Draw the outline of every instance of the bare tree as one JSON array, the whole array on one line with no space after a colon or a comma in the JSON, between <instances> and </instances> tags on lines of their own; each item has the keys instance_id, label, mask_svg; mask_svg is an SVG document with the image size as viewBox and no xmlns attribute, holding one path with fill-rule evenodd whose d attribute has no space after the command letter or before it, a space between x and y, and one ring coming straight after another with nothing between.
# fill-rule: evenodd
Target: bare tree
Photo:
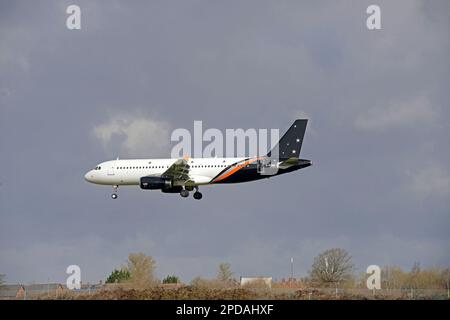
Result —
<instances>
[{"instance_id":1,"label":"bare tree","mask_svg":"<svg viewBox=\"0 0 450 320\"><path fill-rule=\"evenodd\" d=\"M395 266L384 266L381 271L381 276L382 288L387 289L400 289L405 287L409 276L407 272L403 271L403 269L399 267ZM366 276L367 279L367 273Z\"/></svg>"},{"instance_id":2,"label":"bare tree","mask_svg":"<svg viewBox=\"0 0 450 320\"><path fill-rule=\"evenodd\" d=\"M316 283L327 286L336 286L340 283L350 280L352 277L354 268L351 257L346 250L338 248L334 248L325 251L314 258L314 262L310 274L311 280Z\"/></svg>"},{"instance_id":3,"label":"bare tree","mask_svg":"<svg viewBox=\"0 0 450 320\"><path fill-rule=\"evenodd\" d=\"M221 263L219 266L219 270L217 278L222 281L227 281L231 280L233 273L231 270L231 265L228 263Z\"/></svg>"},{"instance_id":4,"label":"bare tree","mask_svg":"<svg viewBox=\"0 0 450 320\"><path fill-rule=\"evenodd\" d=\"M450 299L450 268L447 268L442 271L442 278L444 286L447 290L447 298Z\"/></svg>"},{"instance_id":5,"label":"bare tree","mask_svg":"<svg viewBox=\"0 0 450 320\"><path fill-rule=\"evenodd\" d=\"M419 278L421 273L421 270L420 263L416 261L414 263L410 273L410 288L413 289L417 289L418 287Z\"/></svg>"},{"instance_id":6,"label":"bare tree","mask_svg":"<svg viewBox=\"0 0 450 320\"><path fill-rule=\"evenodd\" d=\"M155 272L156 264L151 256L147 256L143 253L131 253L128 258L128 269L131 275L130 280L135 286L140 287L147 287L155 284L156 282Z\"/></svg>"}]
</instances>

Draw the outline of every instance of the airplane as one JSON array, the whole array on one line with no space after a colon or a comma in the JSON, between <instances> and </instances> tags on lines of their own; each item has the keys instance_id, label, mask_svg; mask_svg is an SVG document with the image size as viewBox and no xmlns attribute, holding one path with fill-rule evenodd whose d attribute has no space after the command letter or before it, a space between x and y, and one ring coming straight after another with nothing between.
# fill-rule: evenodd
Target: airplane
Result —
<instances>
[{"instance_id":1,"label":"airplane","mask_svg":"<svg viewBox=\"0 0 450 320\"><path fill-rule=\"evenodd\" d=\"M313 161L299 158L308 119L297 119L282 137L277 144L266 156L258 157L224 158L192 158L186 157L178 159L119 159L102 162L84 175L85 180L91 183L102 185L111 185L113 189L112 199L118 199L118 186L136 185L145 190L159 190L165 193L178 193L185 198L189 196L189 192L195 190L193 198L198 200L202 199L202 195L199 191L199 186L203 186L215 184L247 182L266 178L287 173L311 166Z\"/></svg>"}]
</instances>

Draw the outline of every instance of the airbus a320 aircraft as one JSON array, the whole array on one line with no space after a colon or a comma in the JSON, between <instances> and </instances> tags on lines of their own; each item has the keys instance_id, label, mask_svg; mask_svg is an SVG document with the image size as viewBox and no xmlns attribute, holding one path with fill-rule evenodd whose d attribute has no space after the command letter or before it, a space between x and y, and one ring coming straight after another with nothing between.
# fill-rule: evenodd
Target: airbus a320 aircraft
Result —
<instances>
[{"instance_id":1,"label":"airbus a320 aircraft","mask_svg":"<svg viewBox=\"0 0 450 320\"><path fill-rule=\"evenodd\" d=\"M312 161L299 158L308 119L296 120L282 137L277 144L266 156L247 158L194 158L172 159L143 159L113 160L100 163L92 170L86 173L85 180L92 183L103 185L109 185L113 187L112 199L117 199L118 187L124 185L137 185L146 190L160 190L165 193L178 193L183 197L188 197L190 191L195 190L193 197L198 200L202 198L202 193L199 192L199 186L226 183L236 183L257 180L298 170L312 165Z\"/></svg>"}]
</instances>

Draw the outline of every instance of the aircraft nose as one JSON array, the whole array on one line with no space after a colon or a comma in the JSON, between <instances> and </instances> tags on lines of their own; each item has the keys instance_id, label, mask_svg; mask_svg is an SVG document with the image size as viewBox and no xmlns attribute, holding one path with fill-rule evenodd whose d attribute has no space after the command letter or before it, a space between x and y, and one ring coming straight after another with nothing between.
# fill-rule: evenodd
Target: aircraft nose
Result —
<instances>
[{"instance_id":1,"label":"aircraft nose","mask_svg":"<svg viewBox=\"0 0 450 320\"><path fill-rule=\"evenodd\" d=\"M85 180L89 182L93 182L92 181L94 177L93 172L92 174L92 170L88 172L87 172L84 177Z\"/></svg>"}]
</instances>

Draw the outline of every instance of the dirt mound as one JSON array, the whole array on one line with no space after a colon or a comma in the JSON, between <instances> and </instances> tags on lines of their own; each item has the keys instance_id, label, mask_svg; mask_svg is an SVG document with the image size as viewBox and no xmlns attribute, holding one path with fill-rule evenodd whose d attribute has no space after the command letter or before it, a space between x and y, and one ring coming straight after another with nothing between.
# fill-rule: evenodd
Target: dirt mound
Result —
<instances>
[{"instance_id":1,"label":"dirt mound","mask_svg":"<svg viewBox=\"0 0 450 320\"><path fill-rule=\"evenodd\" d=\"M84 294L74 296L73 299L105 300L215 300L219 299L232 300L257 299L257 294L245 289L236 288L230 289L216 289L198 288L189 286L170 289L159 287L139 290L137 289L125 289L121 288L114 290L105 290L89 295Z\"/></svg>"}]
</instances>

